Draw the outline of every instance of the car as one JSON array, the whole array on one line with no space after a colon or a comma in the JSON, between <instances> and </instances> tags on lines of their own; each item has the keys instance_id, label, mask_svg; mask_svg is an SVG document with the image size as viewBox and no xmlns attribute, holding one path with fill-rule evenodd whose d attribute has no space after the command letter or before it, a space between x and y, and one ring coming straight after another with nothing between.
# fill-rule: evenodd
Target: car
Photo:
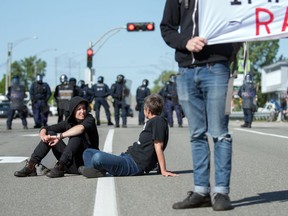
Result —
<instances>
[{"instance_id":1,"label":"car","mask_svg":"<svg viewBox=\"0 0 288 216\"><path fill-rule=\"evenodd\" d=\"M0 105L0 118L7 118L8 116L8 115L10 108L10 103L8 102L1 102Z\"/></svg>"}]
</instances>

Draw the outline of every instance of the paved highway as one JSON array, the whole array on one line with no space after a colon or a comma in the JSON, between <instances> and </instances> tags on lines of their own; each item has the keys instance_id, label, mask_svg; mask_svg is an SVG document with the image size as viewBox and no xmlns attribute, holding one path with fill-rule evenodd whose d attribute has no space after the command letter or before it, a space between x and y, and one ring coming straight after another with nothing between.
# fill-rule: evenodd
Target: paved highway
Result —
<instances>
[{"instance_id":1,"label":"paved highway","mask_svg":"<svg viewBox=\"0 0 288 216\"><path fill-rule=\"evenodd\" d=\"M63 178L51 179L43 175L26 178L17 178L13 176L14 171L21 169L25 164L24 159L30 156L39 139L35 129L23 130L19 119L15 119L11 131L6 131L6 119L0 119L0 208L0 215L6 216L59 215L90 216L94 215L101 216L164 216L213 215L280 216L286 216L288 211L288 123L278 122L255 122L252 129L244 129L240 128L241 121L230 121L230 130L233 136L233 169L231 183L231 199L235 210L224 212L215 212L210 208L206 208L183 210L173 210L171 207L174 202L184 199L188 190L192 190L193 174L187 123L181 128L170 128L170 138L166 153L167 168L178 173L180 177L163 177L155 173L144 176L130 177L108 177L96 179L87 179L83 176L73 175L67 175ZM137 125L137 118L128 118L128 128L115 128L102 125L98 128L100 136L101 149L118 154L125 150L137 137L142 127ZM50 154L44 163L53 165L55 160ZM49 118L49 125L57 122L56 117ZM29 126L33 127L33 118L28 118ZM20 159L17 163L16 159Z\"/></svg>"}]
</instances>

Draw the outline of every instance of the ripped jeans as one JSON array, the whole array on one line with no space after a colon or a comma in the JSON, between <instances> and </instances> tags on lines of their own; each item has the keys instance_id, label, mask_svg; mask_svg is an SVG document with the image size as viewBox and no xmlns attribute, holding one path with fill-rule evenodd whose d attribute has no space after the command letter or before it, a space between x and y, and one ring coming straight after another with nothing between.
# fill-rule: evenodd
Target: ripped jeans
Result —
<instances>
[{"instance_id":1,"label":"ripped jeans","mask_svg":"<svg viewBox=\"0 0 288 216\"><path fill-rule=\"evenodd\" d=\"M177 84L177 90L180 103L187 118L191 137L192 153L194 180L194 191L200 193L210 193L210 150L208 142L208 136L214 141L215 186L213 192L228 194L230 191L230 183L232 156L232 139L228 131L229 116L225 115L225 105L226 95L230 71L228 63L215 63L217 64L196 67L192 68L179 68L179 73L176 80Z\"/></svg>"}]
</instances>

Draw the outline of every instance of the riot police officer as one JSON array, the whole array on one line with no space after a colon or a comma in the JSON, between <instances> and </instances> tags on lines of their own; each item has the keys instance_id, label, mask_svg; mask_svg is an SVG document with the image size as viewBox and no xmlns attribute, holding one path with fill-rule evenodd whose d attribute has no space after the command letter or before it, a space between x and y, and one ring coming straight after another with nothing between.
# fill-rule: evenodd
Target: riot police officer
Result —
<instances>
[{"instance_id":1,"label":"riot police officer","mask_svg":"<svg viewBox=\"0 0 288 216\"><path fill-rule=\"evenodd\" d=\"M62 121L63 121L65 115L65 119L69 114L69 105L71 98L75 96L74 87L68 83L68 77L64 74L63 73L60 77L60 84L56 86L54 94L54 97L57 104L58 122L58 123Z\"/></svg>"},{"instance_id":2,"label":"riot police officer","mask_svg":"<svg viewBox=\"0 0 288 216\"><path fill-rule=\"evenodd\" d=\"M92 86L92 89L94 93L95 99L94 107L97 124L98 125L102 124L101 123L100 118L100 107L103 106L105 110L106 117L107 119L108 125L114 125L111 120L110 106L109 105L107 101L107 98L110 94L110 90L107 84L104 83L104 78L103 76L99 76L97 82L97 83Z\"/></svg>"},{"instance_id":3,"label":"riot police officer","mask_svg":"<svg viewBox=\"0 0 288 216\"><path fill-rule=\"evenodd\" d=\"M151 93L150 94L150 89L148 88L149 82L147 79L145 79L142 81L142 85L137 88L136 93L136 111L139 111L138 116L138 124L140 125L144 125L145 121L144 108L144 101L145 97L149 96Z\"/></svg>"},{"instance_id":4,"label":"riot police officer","mask_svg":"<svg viewBox=\"0 0 288 216\"><path fill-rule=\"evenodd\" d=\"M82 97L85 99L90 103L88 104L92 103L92 102L94 98L94 93L92 89L92 88L89 87L87 83L86 85L84 80L80 80L79 83L79 87L81 88L82 92Z\"/></svg>"},{"instance_id":5,"label":"riot police officer","mask_svg":"<svg viewBox=\"0 0 288 216\"><path fill-rule=\"evenodd\" d=\"M245 75L245 76L243 85L241 86L238 92L238 95L241 99L242 97L242 105L244 116L244 124L240 126L246 128L251 128L252 123L254 115L254 112L256 112L256 100L255 102L256 94L256 88L253 82L252 75L250 74Z\"/></svg>"},{"instance_id":6,"label":"riot police officer","mask_svg":"<svg viewBox=\"0 0 288 216\"><path fill-rule=\"evenodd\" d=\"M32 104L33 115L35 124L34 128L40 128L43 126L47 126L48 117L49 113L49 108L48 101L51 95L51 90L49 85L45 82L43 82L43 77L41 74L37 74L36 79L36 81L32 83L32 84L29 91Z\"/></svg>"},{"instance_id":7,"label":"riot police officer","mask_svg":"<svg viewBox=\"0 0 288 216\"><path fill-rule=\"evenodd\" d=\"M113 103L114 107L115 119L115 127L119 127L120 113L120 109L121 111L122 123L122 127L125 128L127 127L127 117L128 111L127 107L129 107L129 106L126 101L127 96L130 94L130 90L125 86L125 79L124 75L120 74L119 74L116 79L116 81L111 87L111 95L114 100Z\"/></svg>"},{"instance_id":8,"label":"riot police officer","mask_svg":"<svg viewBox=\"0 0 288 216\"><path fill-rule=\"evenodd\" d=\"M176 75L172 74L171 74L169 78L169 81L167 82L165 87L163 91L163 95L165 99L165 103L164 107L166 111L167 116L167 120L170 127L173 127L173 122L174 124L173 117L173 110L174 112L175 110L179 128L180 127L182 127L183 119L182 120L183 114L183 113L181 105L179 104L176 86Z\"/></svg>"},{"instance_id":9,"label":"riot police officer","mask_svg":"<svg viewBox=\"0 0 288 216\"><path fill-rule=\"evenodd\" d=\"M83 97L83 93L82 89L78 86L77 87L77 82L76 78L72 77L69 79L69 85L73 86L74 90L75 96L78 96Z\"/></svg>"},{"instance_id":10,"label":"riot police officer","mask_svg":"<svg viewBox=\"0 0 288 216\"><path fill-rule=\"evenodd\" d=\"M25 92L25 88L24 86L20 84L20 80L19 76L14 76L12 79L12 85L8 87L8 92L6 96L10 102L10 109L8 115L7 122L6 122L8 131L9 130L11 130L12 123L15 112L17 111L21 119L22 123L24 129L28 129L27 125L27 121L28 111L27 107L24 103L24 98L28 97L27 96Z\"/></svg>"}]
</instances>

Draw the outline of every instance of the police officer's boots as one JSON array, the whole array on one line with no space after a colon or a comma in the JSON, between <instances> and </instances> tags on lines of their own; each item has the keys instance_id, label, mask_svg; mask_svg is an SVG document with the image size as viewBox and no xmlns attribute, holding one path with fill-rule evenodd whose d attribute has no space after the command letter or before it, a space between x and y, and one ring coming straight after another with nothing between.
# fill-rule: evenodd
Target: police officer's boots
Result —
<instances>
[{"instance_id":1,"label":"police officer's boots","mask_svg":"<svg viewBox=\"0 0 288 216\"><path fill-rule=\"evenodd\" d=\"M14 174L14 176L21 177L36 176L37 176L37 172L35 166L37 164L31 161L28 161L25 166L24 168L19 171L16 171Z\"/></svg>"},{"instance_id":2,"label":"police officer's boots","mask_svg":"<svg viewBox=\"0 0 288 216\"><path fill-rule=\"evenodd\" d=\"M246 122L242 125L240 126L243 128L247 128L248 127L248 123Z\"/></svg>"}]
</instances>

